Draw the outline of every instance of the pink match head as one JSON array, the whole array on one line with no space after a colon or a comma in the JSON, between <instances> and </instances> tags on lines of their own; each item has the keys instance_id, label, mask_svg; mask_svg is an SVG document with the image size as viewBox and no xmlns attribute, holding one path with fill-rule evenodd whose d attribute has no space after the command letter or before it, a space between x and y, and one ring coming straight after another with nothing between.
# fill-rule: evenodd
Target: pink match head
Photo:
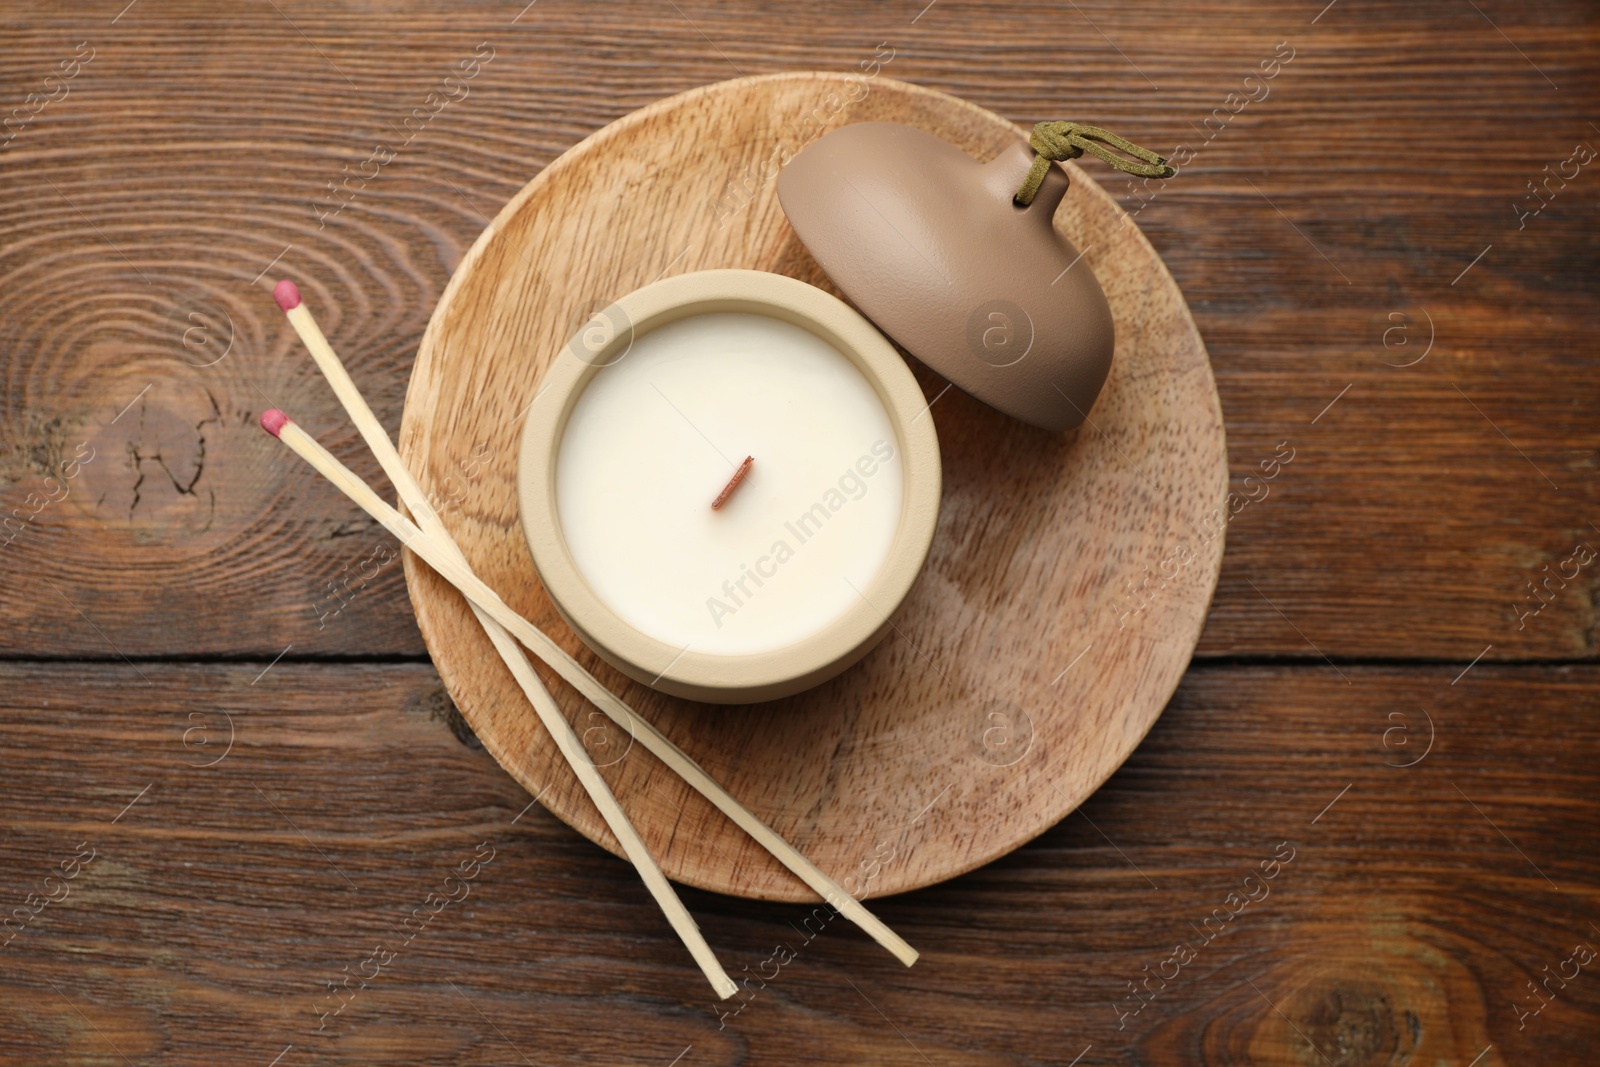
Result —
<instances>
[{"instance_id":1,"label":"pink match head","mask_svg":"<svg viewBox=\"0 0 1600 1067\"><path fill-rule=\"evenodd\" d=\"M279 437L283 427L291 421L287 415L278 409L269 409L262 414L260 421L262 428L274 437Z\"/></svg>"},{"instance_id":2,"label":"pink match head","mask_svg":"<svg viewBox=\"0 0 1600 1067\"><path fill-rule=\"evenodd\" d=\"M273 292L275 300L284 312L288 312L299 306L301 302L301 295L295 283L288 279L282 279L276 285Z\"/></svg>"}]
</instances>

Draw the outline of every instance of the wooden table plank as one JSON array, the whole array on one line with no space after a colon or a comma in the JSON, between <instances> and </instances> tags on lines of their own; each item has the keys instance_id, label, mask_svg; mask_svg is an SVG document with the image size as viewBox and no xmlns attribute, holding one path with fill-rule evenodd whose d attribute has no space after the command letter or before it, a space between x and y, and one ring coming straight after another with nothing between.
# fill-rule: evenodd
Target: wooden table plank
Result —
<instances>
[{"instance_id":1,"label":"wooden table plank","mask_svg":"<svg viewBox=\"0 0 1600 1067\"><path fill-rule=\"evenodd\" d=\"M883 916L925 954L907 971L844 923L822 926L809 909L684 892L714 947L737 977L766 974L724 1026L708 990L628 867L557 823L452 726L436 675L423 665L243 665L141 664L148 686L125 665L8 664L0 668L0 810L5 812L3 899L16 908L74 853L95 855L0 953L0 1062L121 1062L201 1063L282 1061L506 1063L672 1063L706 1063L1067 1064L1156 1063L1313 1062L1308 1040L1333 1064L1466 1063L1492 1043L1483 1063L1585 1064L1600 1015L1600 986L1592 967L1549 989L1550 1004L1519 1028L1515 1005L1538 1006L1526 984L1559 969L1579 942L1599 948L1600 743L1593 728L1600 667L1477 666L1452 687L1449 669L1203 667L1192 672L1142 748L1082 810L1008 858L942 886L877 902ZM405 920L434 893L458 895L409 938ZM783 965L767 962L781 943L795 951ZM445 883L465 862L474 878ZM351 974L347 998L328 993Z\"/></svg>"},{"instance_id":2,"label":"wooden table plank","mask_svg":"<svg viewBox=\"0 0 1600 1067\"><path fill-rule=\"evenodd\" d=\"M886 41L894 54L881 73L949 90L1020 120L1089 116L1165 150L1186 144L1198 154L1137 215L1189 296L1218 373L1238 490L1285 440L1297 457L1236 520L1203 655L1448 658L1594 658L1594 570L1586 568L1520 631L1529 583L1600 537L1595 478L1600 387L1589 372L1599 214L1587 166L1521 227L1513 205L1582 143L1594 145L1596 26L1583 5L1338 4L1319 17L1296 5L1210 3L1186 9L963 3L751 9L701 3L589 5L489 3L447 13L420 4L214 7L189 0L145 0L122 14L51 2L5 12L0 101L22 102L87 41L94 57L0 153L0 266L8 304L0 328L0 504L33 517L2 550L0 654L28 657L421 655L386 539L260 439L252 421L269 402L289 408L369 476L377 476L265 295L274 275L298 275L382 419L397 426L410 362L429 312L462 251L502 202L556 155L599 125L662 96L737 73L853 68ZM319 228L317 203L484 41L494 51L467 88L342 211ZM62 501L47 477L82 448L94 451ZM1243 81L1277 54L1294 54L1270 81ZM1435 343L1422 363L1396 368L1420 351L1428 315ZM1150 195L1110 181L1131 211Z\"/></svg>"}]
</instances>

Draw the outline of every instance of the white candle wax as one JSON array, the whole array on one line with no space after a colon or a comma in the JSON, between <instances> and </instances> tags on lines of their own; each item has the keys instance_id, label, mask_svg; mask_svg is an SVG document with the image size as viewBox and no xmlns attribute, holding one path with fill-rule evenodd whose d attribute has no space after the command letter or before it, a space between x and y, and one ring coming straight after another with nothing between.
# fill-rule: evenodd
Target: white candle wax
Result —
<instances>
[{"instance_id":1,"label":"white candle wax","mask_svg":"<svg viewBox=\"0 0 1600 1067\"><path fill-rule=\"evenodd\" d=\"M800 327L757 313L708 313L669 323L637 337L625 355L596 374L576 401L559 447L555 469L555 496L563 535L577 568L597 597L632 628L676 648L712 655L738 655L776 650L824 630L854 605L883 567L902 516L903 472L895 432L880 397L860 370L829 343ZM754 466L719 511L709 506L747 455Z\"/></svg>"}]
</instances>

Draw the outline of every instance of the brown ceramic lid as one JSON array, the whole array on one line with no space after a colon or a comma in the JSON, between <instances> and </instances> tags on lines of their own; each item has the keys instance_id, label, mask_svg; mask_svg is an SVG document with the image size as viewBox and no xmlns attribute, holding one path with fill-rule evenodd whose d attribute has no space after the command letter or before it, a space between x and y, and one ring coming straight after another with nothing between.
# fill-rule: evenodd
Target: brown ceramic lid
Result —
<instances>
[{"instance_id":1,"label":"brown ceramic lid","mask_svg":"<svg viewBox=\"0 0 1600 1067\"><path fill-rule=\"evenodd\" d=\"M1020 208L1012 200L1032 164L1034 152L1021 140L982 165L954 146L920 130L893 123L855 123L830 132L791 161L780 174L777 189L782 206L801 241L848 298L907 351L970 394L1027 423L1056 431L1082 424L1107 375L1113 351L1113 322L1103 292L1076 249L1052 227L1053 215L1069 184L1064 169L1052 165L1031 205Z\"/></svg>"}]
</instances>

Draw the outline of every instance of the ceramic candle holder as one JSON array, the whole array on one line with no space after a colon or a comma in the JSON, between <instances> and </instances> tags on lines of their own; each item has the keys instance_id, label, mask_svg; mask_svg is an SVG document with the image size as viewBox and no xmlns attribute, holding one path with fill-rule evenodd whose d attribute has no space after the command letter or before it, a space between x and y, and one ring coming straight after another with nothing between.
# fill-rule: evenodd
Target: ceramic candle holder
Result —
<instances>
[{"instance_id":1,"label":"ceramic candle holder","mask_svg":"<svg viewBox=\"0 0 1600 1067\"><path fill-rule=\"evenodd\" d=\"M778 699L822 683L855 663L881 639L924 563L937 519L941 488L939 448L924 396L901 357L873 325L838 299L797 279L753 270L712 270L663 279L618 299L578 332L548 367L530 408L522 440L518 479L522 521L535 566L554 605L584 643L628 677L675 696L723 705ZM749 474L714 512L710 505L747 453Z\"/></svg>"}]
</instances>

